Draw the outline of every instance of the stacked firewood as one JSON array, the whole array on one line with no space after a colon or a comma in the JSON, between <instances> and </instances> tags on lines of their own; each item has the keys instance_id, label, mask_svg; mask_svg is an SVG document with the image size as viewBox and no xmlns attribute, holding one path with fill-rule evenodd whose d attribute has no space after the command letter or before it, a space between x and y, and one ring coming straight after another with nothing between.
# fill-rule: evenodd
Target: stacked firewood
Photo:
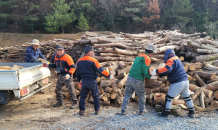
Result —
<instances>
[{"instance_id":1,"label":"stacked firewood","mask_svg":"<svg viewBox=\"0 0 218 130\"><path fill-rule=\"evenodd\" d=\"M157 46L157 53L151 59L151 66L155 68L163 67L163 62L164 53L168 48L174 49L177 55L184 64L184 68L189 76L190 86L190 91L192 94L196 110L202 111L206 111L217 108L218 90L217 76L218 72L218 47L218 42L213 40L208 35L206 38L204 33L187 34L183 34L178 31L161 30L154 32L146 32L139 34L134 34L122 33L116 34L112 33L108 34L100 34L92 32L86 32L86 35L82 36L81 38L74 41L59 39L55 39L52 41L44 41L40 43L40 50L47 59L50 59L56 51L54 46L61 44L65 46L65 51L73 58L75 63L84 54L83 51L86 45L92 45L97 51L95 57L105 69L116 77L116 80L111 81L99 75L97 79L99 86L99 92L102 105L110 105L111 103L122 104L123 97L125 94L125 86L129 72L135 57L145 52L146 47L151 44ZM145 79L146 93L146 99L148 104L155 106L158 110L163 108L158 105L164 105L165 96L170 85L165 76L155 80ZM26 43L21 46L0 49L1 58L13 58L13 56L20 59L23 61L26 49L30 45ZM185 102L179 95L173 100L173 105L178 105L173 107L177 110L183 108L188 108L185 106ZM76 93L79 97L81 88L77 84L75 79ZM139 101L138 96L134 93L131 99L133 101ZM90 93L86 100L89 102L94 102ZM64 92L65 97L69 97L68 93Z\"/></svg>"}]
</instances>

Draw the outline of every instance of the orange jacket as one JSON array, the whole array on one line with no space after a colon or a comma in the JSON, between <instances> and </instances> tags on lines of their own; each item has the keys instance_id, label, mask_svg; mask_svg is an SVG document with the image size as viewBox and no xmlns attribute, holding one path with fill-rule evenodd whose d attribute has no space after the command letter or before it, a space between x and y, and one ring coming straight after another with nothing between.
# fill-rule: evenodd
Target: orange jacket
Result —
<instances>
[{"instance_id":1,"label":"orange jacket","mask_svg":"<svg viewBox=\"0 0 218 130\"><path fill-rule=\"evenodd\" d=\"M76 73L77 79L80 83L80 80L84 78L89 79L96 79L98 76L96 72L97 72L104 76L108 77L111 75L105 70L104 70L96 59L90 56L87 56L87 55L82 58L78 60L77 65L77 69Z\"/></svg>"},{"instance_id":2,"label":"orange jacket","mask_svg":"<svg viewBox=\"0 0 218 130\"><path fill-rule=\"evenodd\" d=\"M64 53L64 55L60 57L56 52L52 58L49 67L54 68L56 68L56 70L58 74L62 74L64 75L68 74L72 75L75 72L76 68L74 64L73 59L71 58L72 57Z\"/></svg>"}]
</instances>

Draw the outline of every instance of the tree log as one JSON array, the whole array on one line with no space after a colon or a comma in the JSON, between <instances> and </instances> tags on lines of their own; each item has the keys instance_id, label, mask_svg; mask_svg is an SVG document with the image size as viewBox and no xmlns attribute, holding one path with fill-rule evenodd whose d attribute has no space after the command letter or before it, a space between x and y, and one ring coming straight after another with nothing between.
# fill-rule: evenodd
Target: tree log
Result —
<instances>
[{"instance_id":1,"label":"tree log","mask_svg":"<svg viewBox=\"0 0 218 130\"><path fill-rule=\"evenodd\" d=\"M210 98L211 96L212 98L213 92L213 91L205 89L206 88L201 87L201 89L205 94L206 96ZM195 92L199 91L200 87L196 86L197 85L190 84L189 87L190 90L194 92Z\"/></svg>"},{"instance_id":2,"label":"tree log","mask_svg":"<svg viewBox=\"0 0 218 130\"><path fill-rule=\"evenodd\" d=\"M115 77L119 79L120 79L125 77L126 75L126 73L124 72L122 73L120 73L120 74Z\"/></svg>"},{"instance_id":3,"label":"tree log","mask_svg":"<svg viewBox=\"0 0 218 130\"><path fill-rule=\"evenodd\" d=\"M155 93L154 96L154 100L165 100L165 98L166 94L162 93Z\"/></svg>"},{"instance_id":4,"label":"tree log","mask_svg":"<svg viewBox=\"0 0 218 130\"><path fill-rule=\"evenodd\" d=\"M94 47L97 48L110 47L117 47L123 49L128 49L129 47L120 43L108 43L104 44L95 44Z\"/></svg>"},{"instance_id":5,"label":"tree log","mask_svg":"<svg viewBox=\"0 0 218 130\"><path fill-rule=\"evenodd\" d=\"M214 94L214 98L217 99L218 99L218 89Z\"/></svg>"},{"instance_id":6,"label":"tree log","mask_svg":"<svg viewBox=\"0 0 218 130\"><path fill-rule=\"evenodd\" d=\"M111 94L113 91L114 90L110 87L106 87L104 91Z\"/></svg>"},{"instance_id":7,"label":"tree log","mask_svg":"<svg viewBox=\"0 0 218 130\"><path fill-rule=\"evenodd\" d=\"M210 71L218 71L218 67L212 65L207 63L204 63L204 68Z\"/></svg>"},{"instance_id":8,"label":"tree log","mask_svg":"<svg viewBox=\"0 0 218 130\"><path fill-rule=\"evenodd\" d=\"M99 61L129 61L133 62L134 61L134 57L103 57L99 56L95 56L93 57Z\"/></svg>"},{"instance_id":9,"label":"tree log","mask_svg":"<svg viewBox=\"0 0 218 130\"><path fill-rule=\"evenodd\" d=\"M218 101L214 100L211 102L211 106L214 107L218 107Z\"/></svg>"},{"instance_id":10,"label":"tree log","mask_svg":"<svg viewBox=\"0 0 218 130\"><path fill-rule=\"evenodd\" d=\"M213 82L203 87L209 90L214 90L218 89L218 81L214 81L216 82Z\"/></svg>"},{"instance_id":11,"label":"tree log","mask_svg":"<svg viewBox=\"0 0 218 130\"><path fill-rule=\"evenodd\" d=\"M132 66L127 66L127 67L118 72L118 77L121 73L125 73L128 74Z\"/></svg>"},{"instance_id":12,"label":"tree log","mask_svg":"<svg viewBox=\"0 0 218 130\"><path fill-rule=\"evenodd\" d=\"M176 46L172 45L173 46L165 46L157 49L157 53L162 53L166 51L168 49L175 49Z\"/></svg>"},{"instance_id":13,"label":"tree log","mask_svg":"<svg viewBox=\"0 0 218 130\"><path fill-rule=\"evenodd\" d=\"M205 96L204 92L202 91L200 95L200 104L202 108L205 108L204 98Z\"/></svg>"},{"instance_id":14,"label":"tree log","mask_svg":"<svg viewBox=\"0 0 218 130\"><path fill-rule=\"evenodd\" d=\"M159 59L163 59L164 57L164 55L158 54L156 55L155 55L152 57Z\"/></svg>"},{"instance_id":15,"label":"tree log","mask_svg":"<svg viewBox=\"0 0 218 130\"><path fill-rule=\"evenodd\" d=\"M108 67L109 70L112 75L116 75L116 71L119 67L118 63L117 65L116 63L115 65L111 66Z\"/></svg>"},{"instance_id":16,"label":"tree log","mask_svg":"<svg viewBox=\"0 0 218 130\"><path fill-rule=\"evenodd\" d=\"M113 91L110 97L110 98L114 100L115 98L116 100L116 95L118 95L114 92Z\"/></svg>"},{"instance_id":17,"label":"tree log","mask_svg":"<svg viewBox=\"0 0 218 130\"><path fill-rule=\"evenodd\" d=\"M215 72L214 74L213 74L206 72L200 71L196 71L195 70L194 75L198 74L199 77L203 79L211 80L215 78L216 78Z\"/></svg>"},{"instance_id":18,"label":"tree log","mask_svg":"<svg viewBox=\"0 0 218 130\"><path fill-rule=\"evenodd\" d=\"M195 78L198 84L202 87L206 85L204 81L203 81L196 73L194 77Z\"/></svg>"},{"instance_id":19,"label":"tree log","mask_svg":"<svg viewBox=\"0 0 218 130\"><path fill-rule=\"evenodd\" d=\"M111 87L112 87L113 90L116 94L118 87L119 86L115 83L112 83Z\"/></svg>"},{"instance_id":20,"label":"tree log","mask_svg":"<svg viewBox=\"0 0 218 130\"><path fill-rule=\"evenodd\" d=\"M121 89L118 89L117 92L117 97L116 95L118 103L121 104L122 104L123 100L123 95Z\"/></svg>"},{"instance_id":21,"label":"tree log","mask_svg":"<svg viewBox=\"0 0 218 130\"><path fill-rule=\"evenodd\" d=\"M119 82L118 87L121 88L124 86L127 80L128 76L128 74Z\"/></svg>"},{"instance_id":22,"label":"tree log","mask_svg":"<svg viewBox=\"0 0 218 130\"><path fill-rule=\"evenodd\" d=\"M193 59L194 62L202 62L202 63L206 61L212 61L218 59L218 55L202 55L198 56L195 56Z\"/></svg>"}]
</instances>

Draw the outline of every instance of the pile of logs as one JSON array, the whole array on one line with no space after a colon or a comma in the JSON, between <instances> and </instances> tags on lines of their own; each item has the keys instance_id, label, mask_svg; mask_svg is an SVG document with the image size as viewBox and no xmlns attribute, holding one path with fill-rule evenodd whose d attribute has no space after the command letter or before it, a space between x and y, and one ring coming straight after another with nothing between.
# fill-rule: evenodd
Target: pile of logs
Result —
<instances>
[{"instance_id":1,"label":"pile of logs","mask_svg":"<svg viewBox=\"0 0 218 130\"><path fill-rule=\"evenodd\" d=\"M102 105L110 105L112 102L118 105L122 104L123 97L125 94L125 86L130 69L135 58L140 54L144 53L146 47L151 44L157 46L157 54L152 57L151 66L157 68L163 66L164 61L163 60L165 50L170 49L168 48L174 49L177 55L183 63L184 68L188 75L190 83L190 91L192 94L196 110L203 111L207 111L217 109L218 105L218 83L217 79L218 71L218 49L218 41L215 41L208 36L205 36L205 33L185 34L180 33L178 30L172 31L164 30L153 32L146 32L139 34L134 34L122 33L116 34L112 33L108 35L102 35L92 32L86 32L86 35L82 36L81 38L74 41L59 39L55 39L52 41L44 41L39 44L41 44L40 49L44 56L49 60L56 51L54 46L61 44L65 46L65 51L73 58L75 63L84 54L83 51L86 45L91 45L97 51L95 57L106 70L115 75L116 79L112 81L103 77L100 74L97 79L99 86L99 92ZM164 105L165 96L170 85L166 77L162 77L155 80L146 79L145 82L147 103L153 106L158 110L163 108L159 105ZM26 49L30 45L26 43L21 46L23 47L15 46L17 47L0 48L1 58L17 58L23 62ZM173 101L173 103L175 110L187 108L183 99L178 95ZM76 93L79 97L81 88L77 84L75 79ZM132 96L131 101L136 101L140 100L135 92ZM93 103L93 99L90 93L86 101ZM70 97L67 91L63 92L66 97Z\"/></svg>"}]
</instances>

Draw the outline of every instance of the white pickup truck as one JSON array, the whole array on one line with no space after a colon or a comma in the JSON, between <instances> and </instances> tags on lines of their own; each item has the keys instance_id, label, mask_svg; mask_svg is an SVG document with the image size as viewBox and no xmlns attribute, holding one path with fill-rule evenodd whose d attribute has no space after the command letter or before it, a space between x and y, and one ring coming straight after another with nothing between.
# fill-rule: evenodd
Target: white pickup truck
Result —
<instances>
[{"instance_id":1,"label":"white pickup truck","mask_svg":"<svg viewBox=\"0 0 218 130\"><path fill-rule=\"evenodd\" d=\"M42 67L42 64L40 63L0 63L0 66L7 66L12 67L14 64L19 66L23 67L22 69L14 70L0 70L0 104L4 104L8 103L13 93L15 97L21 101L35 94L45 88L51 85L49 82L50 72L50 70L46 67Z\"/></svg>"}]
</instances>

